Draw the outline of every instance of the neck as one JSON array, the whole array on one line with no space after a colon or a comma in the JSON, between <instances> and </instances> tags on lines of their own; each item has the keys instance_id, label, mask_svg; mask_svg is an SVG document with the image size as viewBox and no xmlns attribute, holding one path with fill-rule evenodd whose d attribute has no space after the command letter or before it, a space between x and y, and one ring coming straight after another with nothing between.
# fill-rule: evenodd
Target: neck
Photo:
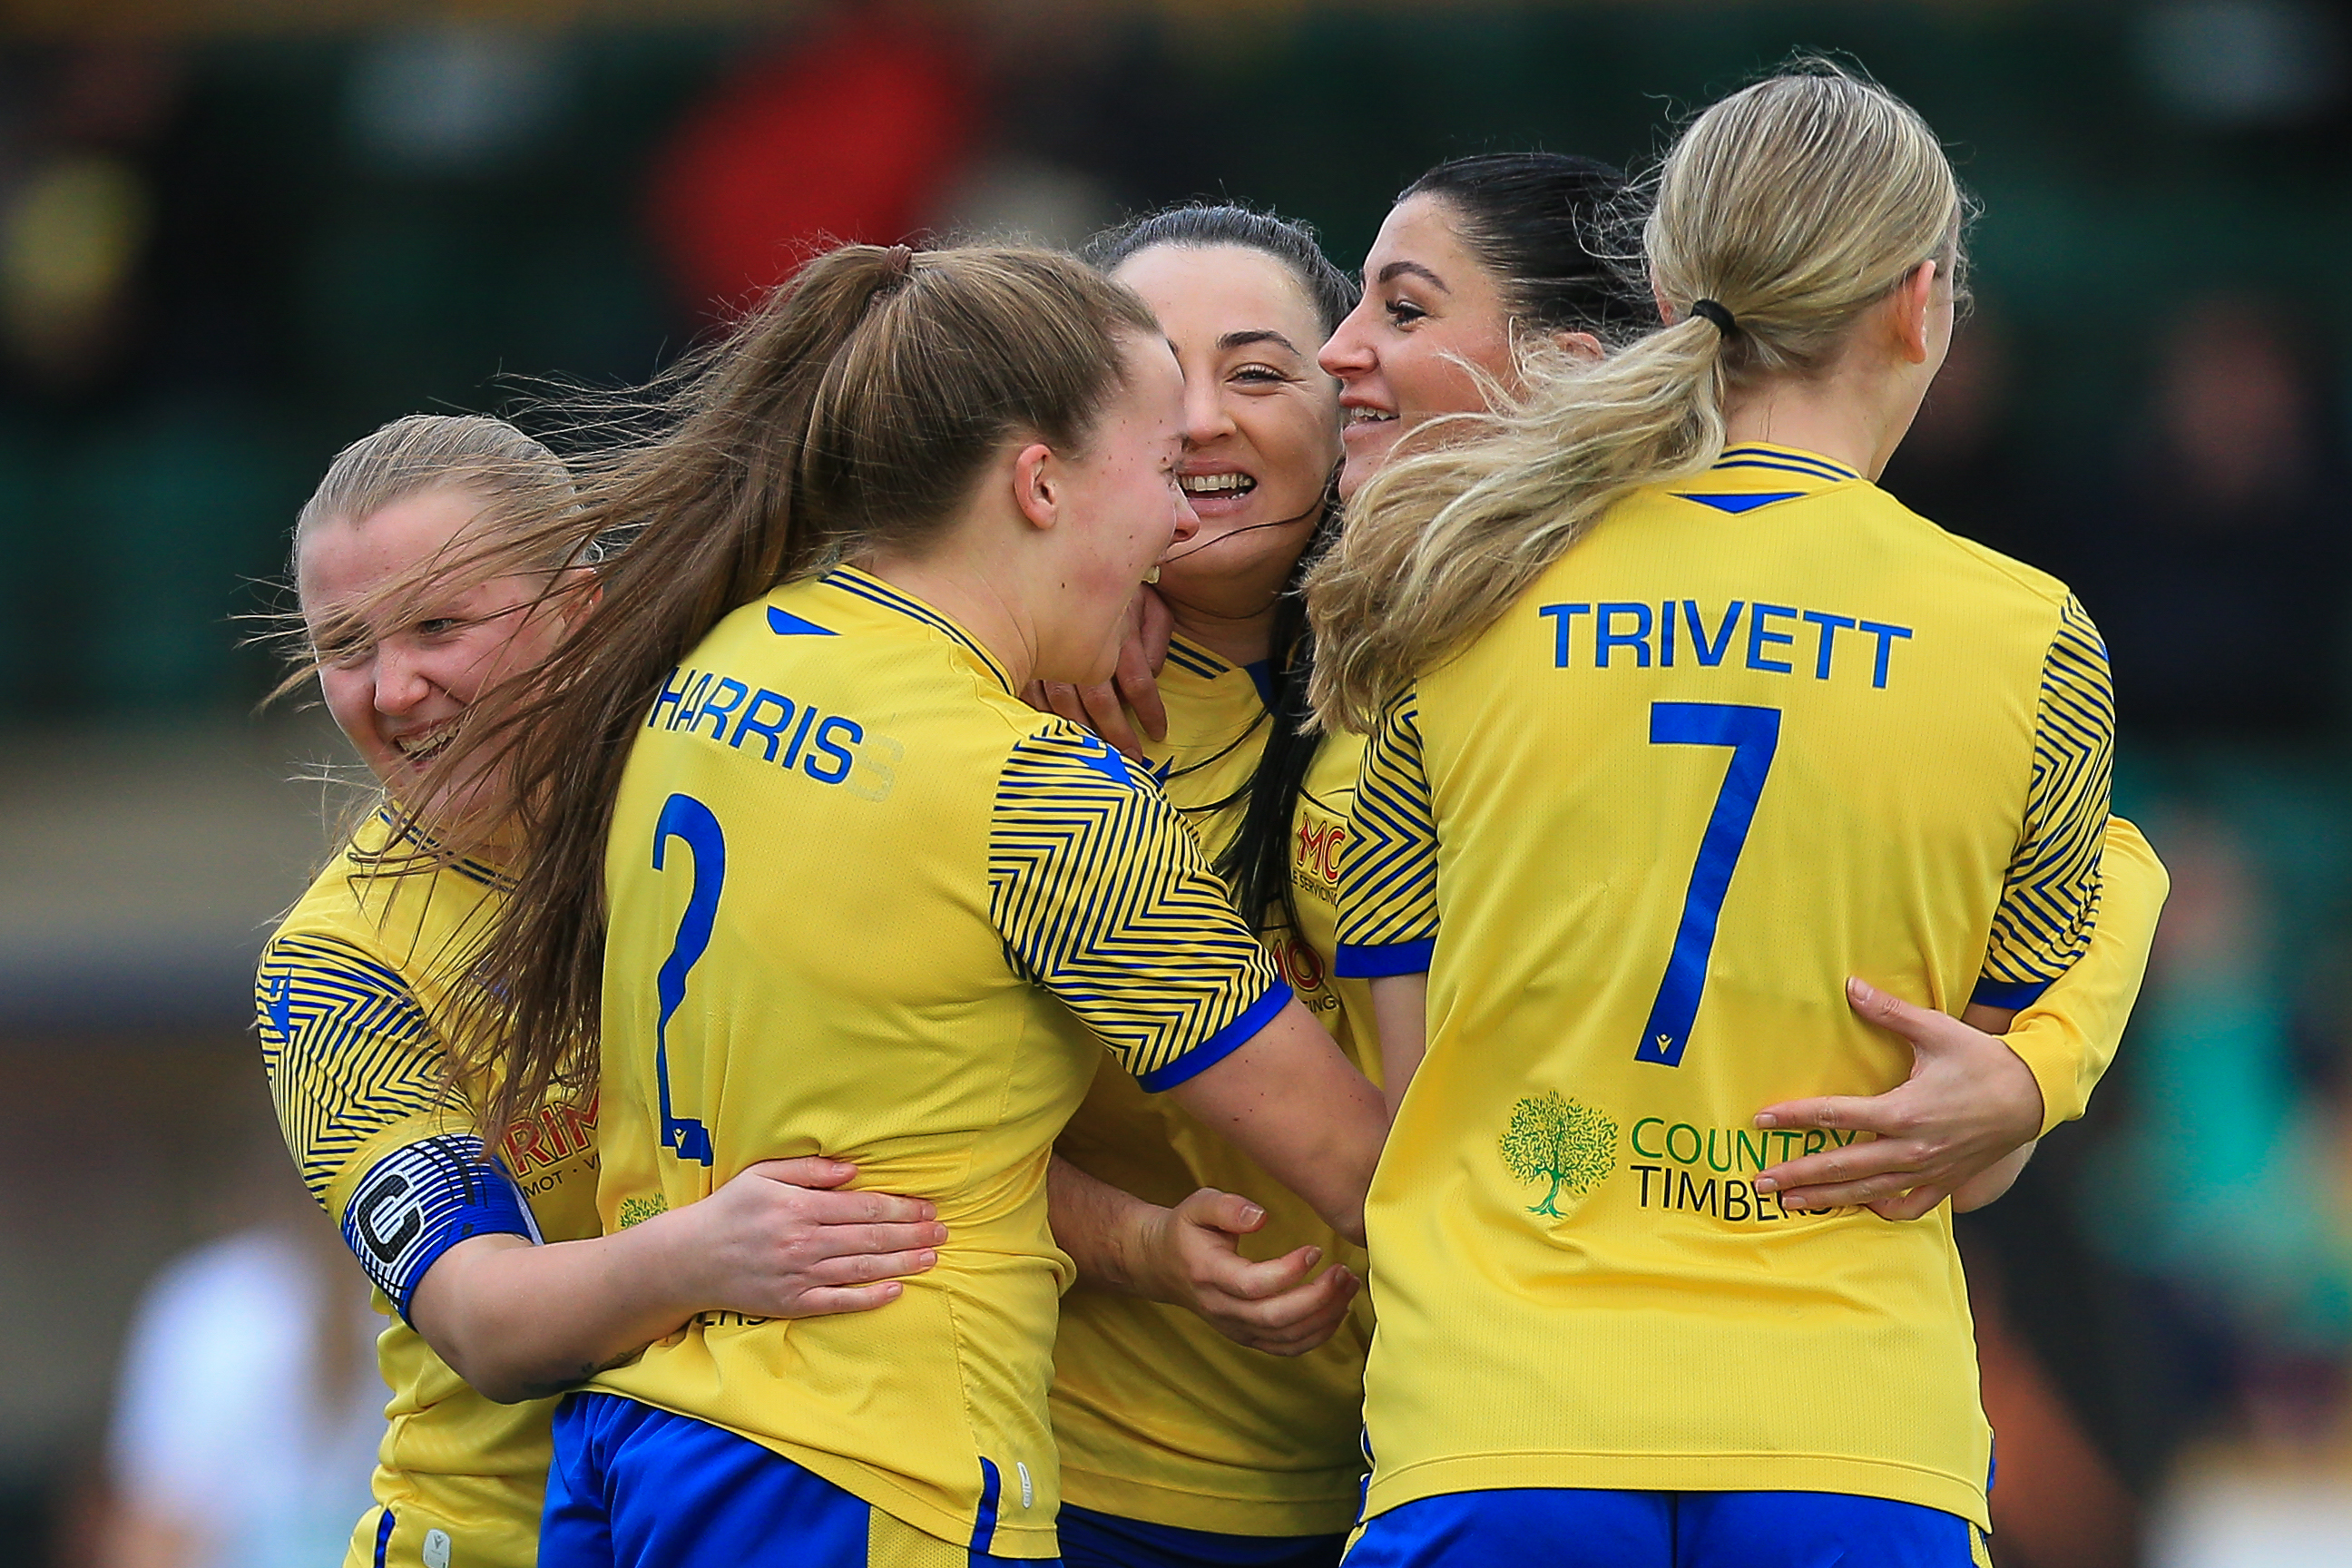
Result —
<instances>
[{"instance_id":1,"label":"neck","mask_svg":"<svg viewBox=\"0 0 2352 1568\"><path fill-rule=\"evenodd\" d=\"M1860 377L1842 370L1818 379L1779 378L1734 395L1726 414L1727 445L1762 442L1803 449L1833 460L1875 481L1908 428L1917 405L1918 394L1904 396L1904 387L1859 384Z\"/></svg>"},{"instance_id":2,"label":"neck","mask_svg":"<svg viewBox=\"0 0 2352 1568\"><path fill-rule=\"evenodd\" d=\"M1001 556L958 547L962 542L952 537L943 547L919 557L879 551L856 563L860 568L917 597L954 620L1003 666L1016 693L1036 678L1037 645L1025 601L1008 579Z\"/></svg>"},{"instance_id":3,"label":"neck","mask_svg":"<svg viewBox=\"0 0 2352 1568\"><path fill-rule=\"evenodd\" d=\"M1185 639L1213 652L1231 665L1244 666L1270 658L1276 606L1271 601L1255 614L1234 616L1164 596L1170 605L1174 630Z\"/></svg>"}]
</instances>

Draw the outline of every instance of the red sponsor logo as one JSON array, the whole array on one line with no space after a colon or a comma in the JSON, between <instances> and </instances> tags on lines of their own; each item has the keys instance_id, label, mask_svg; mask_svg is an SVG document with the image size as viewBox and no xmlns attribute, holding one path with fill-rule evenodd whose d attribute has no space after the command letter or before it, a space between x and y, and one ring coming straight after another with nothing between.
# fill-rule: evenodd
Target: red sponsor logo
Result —
<instances>
[{"instance_id":1,"label":"red sponsor logo","mask_svg":"<svg viewBox=\"0 0 2352 1568\"><path fill-rule=\"evenodd\" d=\"M1297 829L1294 864L1309 871L1328 885L1337 885L1341 850L1349 837L1347 826L1337 823L1318 824L1310 820L1302 820Z\"/></svg>"},{"instance_id":2,"label":"red sponsor logo","mask_svg":"<svg viewBox=\"0 0 2352 1568\"><path fill-rule=\"evenodd\" d=\"M519 1180L536 1169L560 1164L593 1147L597 1108L593 1100L584 1108L561 1104L543 1107L536 1116L514 1127L504 1140L503 1153L509 1172Z\"/></svg>"}]
</instances>

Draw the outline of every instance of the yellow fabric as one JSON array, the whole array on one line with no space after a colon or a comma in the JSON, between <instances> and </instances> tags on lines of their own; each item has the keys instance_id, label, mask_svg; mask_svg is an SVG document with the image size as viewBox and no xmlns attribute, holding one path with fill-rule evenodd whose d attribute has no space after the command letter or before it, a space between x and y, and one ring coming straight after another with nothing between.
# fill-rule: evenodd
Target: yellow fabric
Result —
<instances>
[{"instance_id":1,"label":"yellow fabric","mask_svg":"<svg viewBox=\"0 0 2352 1568\"><path fill-rule=\"evenodd\" d=\"M2169 889L2168 875L2137 826L2120 817L2110 817L2106 829L2097 924L2092 944L2082 959L2013 1020L2005 1039L2032 1069L2042 1091L2044 1134L2084 1112L2092 1090L2112 1060L2144 978L2156 925Z\"/></svg>"},{"instance_id":2,"label":"yellow fabric","mask_svg":"<svg viewBox=\"0 0 2352 1568\"><path fill-rule=\"evenodd\" d=\"M1188 1310L1083 1287L1063 1300L1052 1405L1066 1500L1087 1509L1159 1524L1252 1536L1318 1535L1344 1531L1359 1503L1361 1373L1371 1328L1367 1297L1328 1343L1301 1357L1277 1357L1238 1345ZM1267 1210L1266 1226L1243 1244L1245 1255L1265 1259L1308 1244L1361 1274L1365 1257L1255 1163L1164 1097L1151 1097L1107 1063L1056 1147L1078 1167L1147 1201L1171 1205L1202 1185L1247 1195ZM1152 749L1152 774L1215 857L1238 830L1270 721L1250 673L1180 639L1160 678L1171 721L1167 742ZM1339 735L1321 744L1310 768L1291 846L1301 933L1269 928L1265 945L1299 997L1352 1057L1373 1039L1366 986L1328 977L1337 874L1362 738Z\"/></svg>"},{"instance_id":3,"label":"yellow fabric","mask_svg":"<svg viewBox=\"0 0 2352 1568\"><path fill-rule=\"evenodd\" d=\"M1150 783L1089 734L1021 704L997 665L951 620L874 577L846 569L785 587L727 617L667 681L631 753L609 842L601 1209L608 1228L698 1198L754 1161L820 1152L856 1163L861 1186L932 1198L951 1235L934 1270L910 1279L900 1300L872 1313L776 1322L709 1313L591 1385L725 1427L774 1450L909 1525L957 1546L971 1542L992 1471L995 1523L978 1546L1004 1557L1052 1557L1059 1487L1046 1407L1058 1299L1072 1272L1046 1227L1044 1174L1054 1138L1084 1096L1105 1050L1155 1089L1202 1069L1259 1030L1289 996L1176 815Z\"/></svg>"},{"instance_id":4,"label":"yellow fabric","mask_svg":"<svg viewBox=\"0 0 2352 1568\"><path fill-rule=\"evenodd\" d=\"M264 950L258 977L256 1027L280 1126L310 1192L338 1221L377 1163L426 1139L470 1131L476 1085L461 1084L454 1103L443 1098L446 964L492 912L500 892L492 872L470 862L418 871L381 816L370 821L299 901ZM482 1398L441 1360L376 1291L376 1306L390 1321L378 1341L379 1367L392 1394L373 1494L396 1516L386 1562L415 1564L426 1531L449 1535L457 1561L490 1568L529 1568L535 1559L552 1400L503 1405ZM594 1114L551 1105L500 1151L548 1241L594 1236ZM377 1514L371 1510L352 1539L372 1565Z\"/></svg>"},{"instance_id":5,"label":"yellow fabric","mask_svg":"<svg viewBox=\"0 0 2352 1568\"><path fill-rule=\"evenodd\" d=\"M1429 973L1430 1050L1404 1100L1368 1205L1381 1330L1366 1373L1373 1513L1434 1493L1497 1487L1814 1489L1885 1496L1988 1521L1984 1489L1990 1445L1949 1211L1902 1225L1857 1210L1790 1216L1746 1185L1758 1168L1826 1143L1830 1134L1753 1131L1756 1107L1795 1095L1884 1092L1907 1076L1909 1050L1851 1016L1841 989L1848 973L1955 1014L1981 988L2045 985L2079 955L2096 902L2112 723L2102 648L2063 584L1939 531L1833 463L1780 447L1745 447L1706 474L1626 498L1489 629L1393 703L1368 749L1343 882L1339 970L1353 974Z\"/></svg>"}]
</instances>

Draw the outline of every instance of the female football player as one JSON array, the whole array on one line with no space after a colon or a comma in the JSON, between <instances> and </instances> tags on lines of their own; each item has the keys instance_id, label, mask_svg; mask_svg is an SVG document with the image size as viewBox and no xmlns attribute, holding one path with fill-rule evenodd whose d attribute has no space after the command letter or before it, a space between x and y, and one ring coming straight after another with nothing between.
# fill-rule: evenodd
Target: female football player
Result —
<instances>
[{"instance_id":1,"label":"female football player","mask_svg":"<svg viewBox=\"0 0 2352 1568\"><path fill-rule=\"evenodd\" d=\"M1303 1000L1351 1053L1371 1043L1364 981L1332 979L1331 891L1343 858L1361 737L1298 735L1309 658L1290 586L1323 508L1308 506L1334 458L1328 383L1303 374L1290 350L1315 315L1347 326L1323 353L1359 405L1416 420L1483 409L1481 385L1511 384L1516 342L1532 338L1593 355L1628 330L1639 310L1591 247L1622 184L1613 170L1564 154L1468 157L1432 171L1405 194L1365 268L1373 299L1348 316L1352 295L1299 228L1232 207L1176 208L1112 231L1091 250L1153 306L1186 368L1189 456L1184 470L1202 529L1164 565L1157 591L1174 609L1178 632L1159 681L1168 731L1149 752L1163 789L1200 831L1243 908L1264 910L1262 937ZM1071 1563L1332 1561L1358 1499L1360 1372L1370 1324L1349 1318L1361 1258L1227 1145L1106 1070L1060 1142L1055 1189L1055 1230L1081 1265L1080 1289L1064 1300L1054 1408L1064 1459L1063 1550ZM2094 952L2038 1005L2034 1020L2112 1047L2129 1007L2161 890L2161 872L2147 858L2127 907L2110 900ZM1378 468L1397 425L1366 422L1350 426L1380 440L1376 452L1352 446L1340 483L1351 490ZM1992 1051L2005 1047L1953 1019L1922 1012L1904 1023L1934 1049L1938 1025ZM1118 697L1106 688L1084 707L1058 692L1061 711L1096 713ZM1253 1231L1267 1261L1244 1260L1234 1239ZM2135 831L2117 825L2126 853L2147 854Z\"/></svg>"},{"instance_id":2,"label":"female football player","mask_svg":"<svg viewBox=\"0 0 2352 1568\"><path fill-rule=\"evenodd\" d=\"M864 1180L936 1201L951 1238L882 1322L707 1314L567 1401L558 1417L541 1563L935 1563L1053 1557L1059 1488L1045 1399L1065 1260L1048 1233L1045 1170L1107 1047L1148 1090L1170 1092L1349 1234L1386 1121L1378 1095L1289 994L1171 807L1111 747L1017 699L1031 679L1101 679L1139 583L1195 523L1181 489L1181 374L1143 303L1071 258L1025 249L844 247L812 262L680 382L669 425L606 463L555 531L556 554L619 524L637 532L602 579L603 601L488 734L526 805L529 854L477 972L513 1105L593 1071L602 1087L600 1211L617 1230L693 1201L756 1160L823 1150L856 1163Z\"/></svg>"},{"instance_id":3,"label":"female football player","mask_svg":"<svg viewBox=\"0 0 2352 1568\"><path fill-rule=\"evenodd\" d=\"M1803 1141L1752 1110L1799 1089L1886 1090L1913 1063L1831 995L1852 974L1996 1031L2083 959L2098 907L2113 721L2104 648L2064 585L1924 523L1870 484L1908 426L1949 340L1965 204L1933 132L1891 94L1829 68L1765 80L1701 114L1668 157L1643 247L1666 326L1608 358L1550 366L1483 436L1392 461L1358 493L1349 528L1312 580L1318 713L1370 735L1340 892L1339 972L1372 980L1387 1090L1402 1106L1368 1210L1382 1324L1367 1372L1368 1520L1351 1563L1485 1563L1539 1547L1549 1562L1602 1564L1981 1562L1989 1451L1948 1210L1901 1226L1865 1207L1788 1201L1765 1173Z\"/></svg>"},{"instance_id":4,"label":"female football player","mask_svg":"<svg viewBox=\"0 0 2352 1568\"><path fill-rule=\"evenodd\" d=\"M462 1076L448 1097L446 990L465 940L503 897L501 873L479 858L434 866L405 842L395 817L433 805L421 769L485 691L550 652L587 598L587 569L488 576L428 573L434 561L521 529L570 500L571 479L551 453L511 426L488 418L432 416L399 419L340 453L299 521L292 556L307 656L329 710L392 802L362 825L267 944L258 973L257 1026L275 1103L298 1166L376 1287L378 1308L393 1319L377 1349L393 1396L371 1511L353 1532L349 1563L530 1565L535 1557L553 1393L711 1307L784 1317L878 1307L902 1289L890 1277L926 1268L944 1233L929 1201L838 1191L855 1168L817 1158L767 1163L655 1226L594 1240L595 1110L549 1103L520 1121L490 1159L467 1124L487 1086ZM572 591L541 602L551 580Z\"/></svg>"}]
</instances>

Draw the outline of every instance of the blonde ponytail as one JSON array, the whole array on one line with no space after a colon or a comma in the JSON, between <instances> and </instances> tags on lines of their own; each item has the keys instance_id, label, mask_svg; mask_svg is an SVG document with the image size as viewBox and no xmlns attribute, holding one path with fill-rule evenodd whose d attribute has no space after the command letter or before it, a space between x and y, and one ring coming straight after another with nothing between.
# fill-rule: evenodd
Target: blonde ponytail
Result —
<instances>
[{"instance_id":1,"label":"blonde ponytail","mask_svg":"<svg viewBox=\"0 0 2352 1568\"><path fill-rule=\"evenodd\" d=\"M1617 500L1636 489L1683 479L1709 466L1723 450L1726 405L1734 392L1773 377L1818 375L1832 363L1856 318L1928 259L1956 268L1965 202L1942 149L1917 113L1883 89L1822 62L1810 62L1719 101L1696 119L1666 158L1643 239L1651 279L1674 320L1612 357L1592 363L1541 352L1524 364L1523 392L1488 416L1458 416L1415 434L1444 444L1393 461L1358 493L1343 536L1307 582L1318 652L1310 698L1321 723L1368 730L1389 698L1481 633ZM1690 310L1700 300L1716 301L1736 324L1728 331Z\"/></svg>"}]
</instances>

